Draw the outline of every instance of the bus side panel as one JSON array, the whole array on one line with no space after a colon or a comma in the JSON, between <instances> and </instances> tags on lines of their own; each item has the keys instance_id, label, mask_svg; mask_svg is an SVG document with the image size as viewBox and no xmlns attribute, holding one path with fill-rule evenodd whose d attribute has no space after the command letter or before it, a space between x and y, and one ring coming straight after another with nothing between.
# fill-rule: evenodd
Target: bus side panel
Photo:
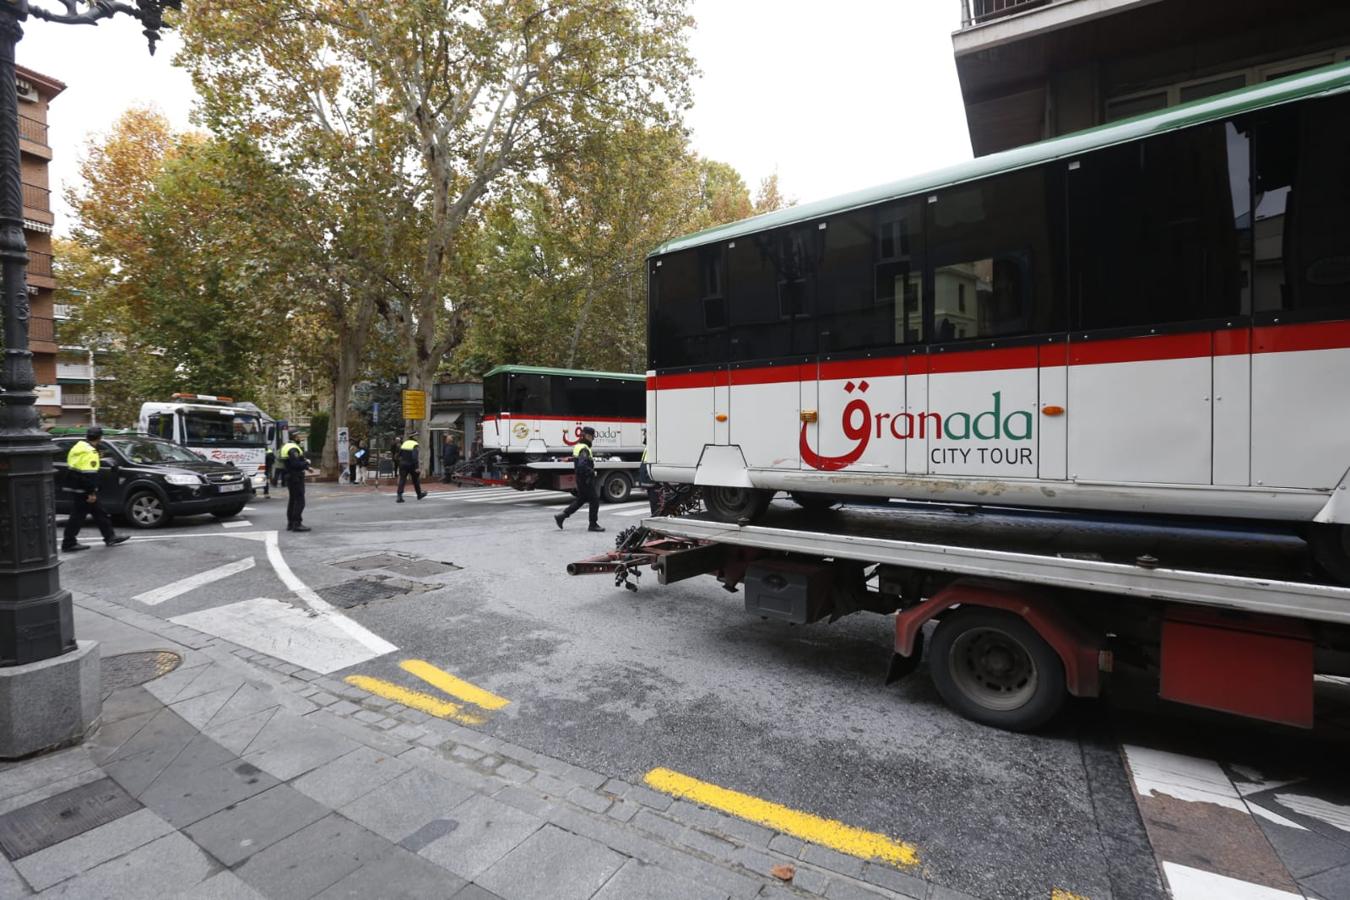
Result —
<instances>
[{"instance_id":1,"label":"bus side panel","mask_svg":"<svg viewBox=\"0 0 1350 900\"><path fill-rule=\"evenodd\" d=\"M1213 481L1215 485L1247 486L1251 479L1252 414L1250 328L1214 332L1214 430Z\"/></svg>"},{"instance_id":2,"label":"bus side panel","mask_svg":"<svg viewBox=\"0 0 1350 900\"><path fill-rule=\"evenodd\" d=\"M929 377L928 359L927 355L916 355L907 358L906 363L905 411L916 421L921 414L929 411ZM904 469L907 474L927 474L929 470L929 457L926 437L920 439L916 428L914 436L904 442L905 446Z\"/></svg>"},{"instance_id":3,"label":"bus side panel","mask_svg":"<svg viewBox=\"0 0 1350 900\"><path fill-rule=\"evenodd\" d=\"M912 439L908 434L904 412L906 399L905 357L831 361L820 361L817 394L819 422L813 436L808 428L808 441L813 446L814 456L803 460L803 468L865 472L870 471L904 471L907 445Z\"/></svg>"},{"instance_id":4,"label":"bus side panel","mask_svg":"<svg viewBox=\"0 0 1350 900\"><path fill-rule=\"evenodd\" d=\"M930 355L928 414L918 424L928 443L930 472L935 475L969 475L997 478L1033 478L1037 476L1036 442L1038 382L1039 378L1037 347L1025 347L1002 350L959 352ZM933 414L941 415L940 424Z\"/></svg>"},{"instance_id":5,"label":"bus side panel","mask_svg":"<svg viewBox=\"0 0 1350 900\"><path fill-rule=\"evenodd\" d=\"M1335 486L1350 465L1350 338L1350 322L1329 322L1301 325L1259 327L1254 330L1252 365L1252 483L1256 485L1327 489Z\"/></svg>"},{"instance_id":6,"label":"bus side panel","mask_svg":"<svg viewBox=\"0 0 1350 900\"><path fill-rule=\"evenodd\" d=\"M686 382L687 386L663 386L659 389L657 431L658 464L665 466L695 467L698 463L704 447L713 442L714 406L713 373L706 373L708 378L691 378L687 376L675 376ZM670 381L670 376L658 377L658 382Z\"/></svg>"},{"instance_id":7,"label":"bus side panel","mask_svg":"<svg viewBox=\"0 0 1350 900\"><path fill-rule=\"evenodd\" d=\"M807 405L803 370L807 367L790 364L768 370L732 369L730 373L730 443L740 446L747 465L752 468L797 468L799 459L798 446L799 413L805 408L814 409L814 401ZM810 383L814 391L814 365L811 365Z\"/></svg>"},{"instance_id":8,"label":"bus side panel","mask_svg":"<svg viewBox=\"0 0 1350 900\"><path fill-rule=\"evenodd\" d=\"M1068 425L1072 412L1068 407L1068 346L1062 343L1039 347L1039 408L1035 426L1037 433L1037 475L1042 480L1064 480L1067 476Z\"/></svg>"},{"instance_id":9,"label":"bus side panel","mask_svg":"<svg viewBox=\"0 0 1350 900\"><path fill-rule=\"evenodd\" d=\"M1068 477L1083 481L1210 484L1212 467L1212 361L1209 332L1071 343L1068 379L1070 421L1068 429Z\"/></svg>"}]
</instances>

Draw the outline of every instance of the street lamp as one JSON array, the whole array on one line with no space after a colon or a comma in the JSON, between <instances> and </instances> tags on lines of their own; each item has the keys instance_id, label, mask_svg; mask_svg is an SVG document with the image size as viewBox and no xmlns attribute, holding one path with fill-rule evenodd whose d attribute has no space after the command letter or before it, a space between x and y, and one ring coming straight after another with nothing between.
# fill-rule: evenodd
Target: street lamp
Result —
<instances>
[{"instance_id":1,"label":"street lamp","mask_svg":"<svg viewBox=\"0 0 1350 900\"><path fill-rule=\"evenodd\" d=\"M23 33L20 24L30 16L62 24L94 24L121 12L141 21L153 55L166 9L181 10L181 0L55 0L63 11L41 8L39 0L0 0L0 263L2 267L4 359L0 379L0 758L11 758L75 739L98 713L97 650L92 644L76 644L70 594L59 585L54 503L53 446L49 436L39 428L35 375L28 343L30 310L26 290L27 249L24 234L15 61L15 48Z\"/></svg>"}]
</instances>

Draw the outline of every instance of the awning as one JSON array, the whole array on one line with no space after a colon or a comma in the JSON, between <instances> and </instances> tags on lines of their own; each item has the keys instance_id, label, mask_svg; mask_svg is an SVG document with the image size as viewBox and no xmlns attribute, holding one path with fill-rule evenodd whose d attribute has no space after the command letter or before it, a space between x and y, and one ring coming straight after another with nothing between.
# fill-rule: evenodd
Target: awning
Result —
<instances>
[{"instance_id":1,"label":"awning","mask_svg":"<svg viewBox=\"0 0 1350 900\"><path fill-rule=\"evenodd\" d=\"M438 412L433 414L428 423L429 428L434 429L445 429L450 427L457 423L461 417L461 412Z\"/></svg>"}]
</instances>

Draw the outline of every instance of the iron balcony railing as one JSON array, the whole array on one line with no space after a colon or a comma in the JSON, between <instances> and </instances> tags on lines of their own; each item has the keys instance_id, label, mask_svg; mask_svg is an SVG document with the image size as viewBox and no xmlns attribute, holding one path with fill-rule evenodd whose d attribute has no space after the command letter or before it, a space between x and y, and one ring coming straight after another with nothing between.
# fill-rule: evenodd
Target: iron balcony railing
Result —
<instances>
[{"instance_id":1,"label":"iron balcony railing","mask_svg":"<svg viewBox=\"0 0 1350 900\"><path fill-rule=\"evenodd\" d=\"M962 0L962 27L965 28L985 23L991 20L1023 11L1034 7L1047 5L1058 0Z\"/></svg>"},{"instance_id":2,"label":"iron balcony railing","mask_svg":"<svg viewBox=\"0 0 1350 900\"><path fill-rule=\"evenodd\" d=\"M50 189L25 182L22 187L23 204L26 208L43 211L50 211Z\"/></svg>"},{"instance_id":3,"label":"iron balcony railing","mask_svg":"<svg viewBox=\"0 0 1350 900\"><path fill-rule=\"evenodd\" d=\"M20 133L22 138L36 144L48 147L48 125L40 120L21 114L18 117Z\"/></svg>"},{"instance_id":4,"label":"iron balcony railing","mask_svg":"<svg viewBox=\"0 0 1350 900\"><path fill-rule=\"evenodd\" d=\"M29 341L55 342L54 318L33 316L29 320Z\"/></svg>"},{"instance_id":5,"label":"iron balcony railing","mask_svg":"<svg viewBox=\"0 0 1350 900\"><path fill-rule=\"evenodd\" d=\"M38 251L28 250L29 260L27 267L27 272L32 275L51 277L53 273L52 268L52 262L53 258L52 254Z\"/></svg>"},{"instance_id":6,"label":"iron balcony railing","mask_svg":"<svg viewBox=\"0 0 1350 900\"><path fill-rule=\"evenodd\" d=\"M91 396L87 389L83 390L66 385L62 385L62 405L70 407L86 407L91 405Z\"/></svg>"},{"instance_id":7,"label":"iron balcony railing","mask_svg":"<svg viewBox=\"0 0 1350 900\"><path fill-rule=\"evenodd\" d=\"M58 362L56 366L57 379L89 380L94 374L92 367L86 364L75 364Z\"/></svg>"}]
</instances>

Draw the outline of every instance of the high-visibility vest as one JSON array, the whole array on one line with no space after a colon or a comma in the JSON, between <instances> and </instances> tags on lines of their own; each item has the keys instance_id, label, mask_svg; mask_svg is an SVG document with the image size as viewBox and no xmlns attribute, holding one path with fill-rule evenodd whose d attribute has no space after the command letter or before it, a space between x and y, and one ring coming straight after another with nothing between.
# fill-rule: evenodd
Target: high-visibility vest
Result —
<instances>
[{"instance_id":1,"label":"high-visibility vest","mask_svg":"<svg viewBox=\"0 0 1350 900\"><path fill-rule=\"evenodd\" d=\"M75 443L68 454L67 463L70 469L83 472L97 472L100 467L100 456L98 450L87 441L82 440Z\"/></svg>"},{"instance_id":2,"label":"high-visibility vest","mask_svg":"<svg viewBox=\"0 0 1350 900\"><path fill-rule=\"evenodd\" d=\"M288 459L291 451L292 450L303 453L299 445L293 442L288 442L282 446L279 452L279 457L283 460Z\"/></svg>"},{"instance_id":3,"label":"high-visibility vest","mask_svg":"<svg viewBox=\"0 0 1350 900\"><path fill-rule=\"evenodd\" d=\"M400 450L407 451L417 449L418 445L417 441L413 439L407 439L400 446Z\"/></svg>"},{"instance_id":4,"label":"high-visibility vest","mask_svg":"<svg viewBox=\"0 0 1350 900\"><path fill-rule=\"evenodd\" d=\"M650 463L651 450L650 446L644 446L644 449L641 461L645 463Z\"/></svg>"},{"instance_id":5,"label":"high-visibility vest","mask_svg":"<svg viewBox=\"0 0 1350 900\"><path fill-rule=\"evenodd\" d=\"M579 457L582 452L591 452L590 446L579 440L573 447L572 455L575 458Z\"/></svg>"}]
</instances>

